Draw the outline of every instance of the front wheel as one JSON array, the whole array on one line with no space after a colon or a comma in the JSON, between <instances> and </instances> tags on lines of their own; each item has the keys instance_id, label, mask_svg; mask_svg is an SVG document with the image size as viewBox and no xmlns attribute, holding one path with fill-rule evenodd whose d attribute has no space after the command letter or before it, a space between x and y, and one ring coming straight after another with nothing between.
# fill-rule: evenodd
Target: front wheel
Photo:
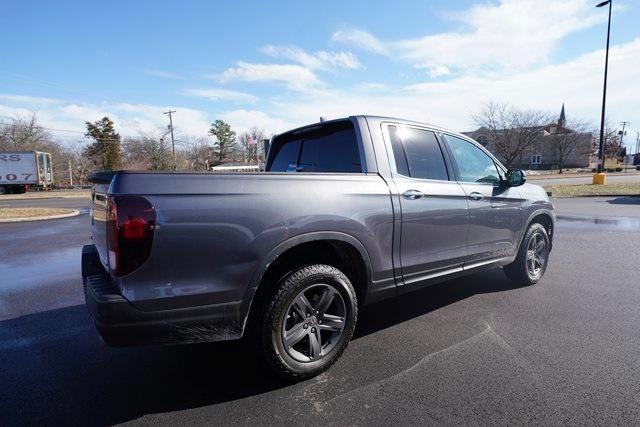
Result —
<instances>
[{"instance_id":1,"label":"front wheel","mask_svg":"<svg viewBox=\"0 0 640 427\"><path fill-rule=\"evenodd\" d=\"M504 272L508 278L517 283L525 285L532 285L536 283L543 277L547 266L550 248L550 243L547 231L543 225L539 223L532 223L528 229L524 237L515 260L510 264L503 267Z\"/></svg>"},{"instance_id":2,"label":"front wheel","mask_svg":"<svg viewBox=\"0 0 640 427\"><path fill-rule=\"evenodd\" d=\"M274 296L265 304L261 324L259 340L267 361L271 368L281 376L291 379L303 379L317 375L330 367L341 355L349 343L355 327L357 316L357 301L354 289L348 278L337 269L331 266L318 264L304 267L285 277L279 284Z\"/></svg>"}]
</instances>

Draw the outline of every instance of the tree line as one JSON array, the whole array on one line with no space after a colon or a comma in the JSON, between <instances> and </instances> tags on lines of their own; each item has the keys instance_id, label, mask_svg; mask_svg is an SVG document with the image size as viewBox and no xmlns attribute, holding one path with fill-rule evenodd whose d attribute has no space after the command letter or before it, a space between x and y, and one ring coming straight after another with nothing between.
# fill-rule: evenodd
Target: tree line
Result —
<instances>
[{"instance_id":1,"label":"tree line","mask_svg":"<svg viewBox=\"0 0 640 427\"><path fill-rule=\"evenodd\" d=\"M168 130L162 129L148 133L141 133L136 137L122 137L116 129L114 122L107 116L93 122L85 122L86 130L84 135L91 142L60 142L51 131L40 125L35 115L27 119L19 118L0 125L0 151L42 151L51 153L55 185L68 185L70 181L70 173L75 185L85 185L87 178L93 171L126 169L147 170L208 170L213 166L228 163L257 164L259 160L259 150L266 133L257 127L237 134L228 123L218 119L212 123L208 132L209 136L177 141L175 149L175 161Z\"/></svg>"},{"instance_id":2,"label":"tree line","mask_svg":"<svg viewBox=\"0 0 640 427\"><path fill-rule=\"evenodd\" d=\"M93 122L85 122L86 129L85 136L92 142L62 143L54 137L51 131L38 124L36 116L27 119L19 118L0 124L0 151L43 151L51 153L55 182L59 185L68 185L71 173L74 184L84 185L90 172L101 170L133 169L140 170L188 170L201 171L225 163L257 164L262 140L266 137L265 132L257 127L237 134L228 123L220 120L211 123L207 136L177 141L174 160L168 129L159 129L154 132L142 133L137 137L121 137L110 117L105 117ZM490 102L473 118L492 142L488 148L501 158L508 167L517 162L539 142L541 129L558 120L553 115L539 110L524 110L505 104ZM593 145L586 149L592 154L597 153L599 133L588 121L572 119L566 122L565 128L573 131L553 134L550 142L555 145L556 162L561 172L567 159L573 154L585 149L579 135L590 132L595 136ZM627 154L617 130L608 124L605 128L605 156L611 159L618 159Z\"/></svg>"}]
</instances>

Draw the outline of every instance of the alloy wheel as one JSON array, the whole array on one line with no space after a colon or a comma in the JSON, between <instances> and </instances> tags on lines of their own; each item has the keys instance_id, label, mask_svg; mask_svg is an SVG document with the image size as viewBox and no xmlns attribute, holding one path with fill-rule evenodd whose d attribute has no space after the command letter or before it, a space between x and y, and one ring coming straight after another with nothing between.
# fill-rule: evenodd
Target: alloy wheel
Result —
<instances>
[{"instance_id":1,"label":"alloy wheel","mask_svg":"<svg viewBox=\"0 0 640 427\"><path fill-rule=\"evenodd\" d=\"M310 362L318 360L330 352L337 344L342 336L346 319L346 308L344 300L340 292L330 284L315 284L300 292L291 302L285 312L281 330L281 337L286 351L292 358L300 362Z\"/></svg>"},{"instance_id":2,"label":"alloy wheel","mask_svg":"<svg viewBox=\"0 0 640 427\"><path fill-rule=\"evenodd\" d=\"M543 272L547 259L548 252L547 251L547 246L543 235L539 233L534 233L531 238L527 247L526 264L528 274L533 278L537 278Z\"/></svg>"}]
</instances>

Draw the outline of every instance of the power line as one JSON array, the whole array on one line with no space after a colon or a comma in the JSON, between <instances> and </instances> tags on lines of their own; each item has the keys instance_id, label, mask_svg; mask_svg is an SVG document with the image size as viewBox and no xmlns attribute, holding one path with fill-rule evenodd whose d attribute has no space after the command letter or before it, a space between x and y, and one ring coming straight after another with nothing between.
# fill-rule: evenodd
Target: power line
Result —
<instances>
[{"instance_id":1,"label":"power line","mask_svg":"<svg viewBox=\"0 0 640 427\"><path fill-rule=\"evenodd\" d=\"M51 128L37 125L35 126L39 129L55 132L62 132L79 134L88 139L101 140L105 142L120 142L124 139L136 139L141 137L137 136L125 135L120 137L120 139L112 138L98 138L90 137L86 136L85 132L74 130L67 129ZM0 126L10 127L15 125L11 123L4 123L0 122Z\"/></svg>"}]
</instances>

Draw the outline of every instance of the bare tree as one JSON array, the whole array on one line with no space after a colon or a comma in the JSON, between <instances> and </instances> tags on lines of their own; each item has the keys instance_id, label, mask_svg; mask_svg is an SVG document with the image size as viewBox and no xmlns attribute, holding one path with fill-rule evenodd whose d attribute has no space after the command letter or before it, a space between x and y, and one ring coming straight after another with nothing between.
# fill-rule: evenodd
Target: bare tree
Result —
<instances>
[{"instance_id":1,"label":"bare tree","mask_svg":"<svg viewBox=\"0 0 640 427\"><path fill-rule=\"evenodd\" d=\"M594 145L593 134L591 131L592 125L585 121L571 121L563 129L559 129L557 133L550 135L553 142L557 161L559 169L559 173L563 173L563 169L566 162L572 155L583 155L594 151Z\"/></svg>"},{"instance_id":2,"label":"bare tree","mask_svg":"<svg viewBox=\"0 0 640 427\"><path fill-rule=\"evenodd\" d=\"M51 134L37 123L36 115L32 115L29 119L17 118L10 123L0 127L0 150L5 151L17 151L42 150L51 146L51 144L55 144L52 139Z\"/></svg>"},{"instance_id":3,"label":"bare tree","mask_svg":"<svg viewBox=\"0 0 640 427\"><path fill-rule=\"evenodd\" d=\"M77 142L69 144L70 165L73 178L74 185L87 185L87 179L94 167L93 161L86 154L86 141L77 141Z\"/></svg>"},{"instance_id":4,"label":"bare tree","mask_svg":"<svg viewBox=\"0 0 640 427\"><path fill-rule=\"evenodd\" d=\"M250 163L257 163L258 159L258 147L261 142L265 137L265 131L254 126L247 132L242 132L239 137L240 145L245 162Z\"/></svg>"},{"instance_id":5,"label":"bare tree","mask_svg":"<svg viewBox=\"0 0 640 427\"><path fill-rule=\"evenodd\" d=\"M604 135L604 159L606 164L606 158L619 160L620 155L622 150L622 146L618 132L618 130L612 126L608 120L605 122ZM600 141L599 132L599 127L593 130L595 136L594 153L597 158Z\"/></svg>"},{"instance_id":6,"label":"bare tree","mask_svg":"<svg viewBox=\"0 0 640 427\"><path fill-rule=\"evenodd\" d=\"M617 129L612 127L608 121L605 123L604 140L605 158L613 159L615 158L618 160L620 156L620 152L622 151L622 145L619 134ZM599 136L598 141L599 143Z\"/></svg>"},{"instance_id":7,"label":"bare tree","mask_svg":"<svg viewBox=\"0 0 640 427\"><path fill-rule=\"evenodd\" d=\"M138 138L128 138L124 140L122 149L125 167L135 169L158 170L170 170L172 166L172 155L169 142L161 132L143 134Z\"/></svg>"},{"instance_id":8,"label":"bare tree","mask_svg":"<svg viewBox=\"0 0 640 427\"><path fill-rule=\"evenodd\" d=\"M544 112L535 110L520 110L505 103L489 102L478 115L474 116L474 120L484 131L490 142L489 148L495 152L505 162L507 167L511 166L514 161L521 158L522 154L534 145L538 141L544 126L553 121L550 115Z\"/></svg>"},{"instance_id":9,"label":"bare tree","mask_svg":"<svg viewBox=\"0 0 640 427\"><path fill-rule=\"evenodd\" d=\"M208 170L212 162L212 148L207 138L205 137L198 138L191 139L185 144L185 148L181 155L186 161L189 170Z\"/></svg>"}]
</instances>

